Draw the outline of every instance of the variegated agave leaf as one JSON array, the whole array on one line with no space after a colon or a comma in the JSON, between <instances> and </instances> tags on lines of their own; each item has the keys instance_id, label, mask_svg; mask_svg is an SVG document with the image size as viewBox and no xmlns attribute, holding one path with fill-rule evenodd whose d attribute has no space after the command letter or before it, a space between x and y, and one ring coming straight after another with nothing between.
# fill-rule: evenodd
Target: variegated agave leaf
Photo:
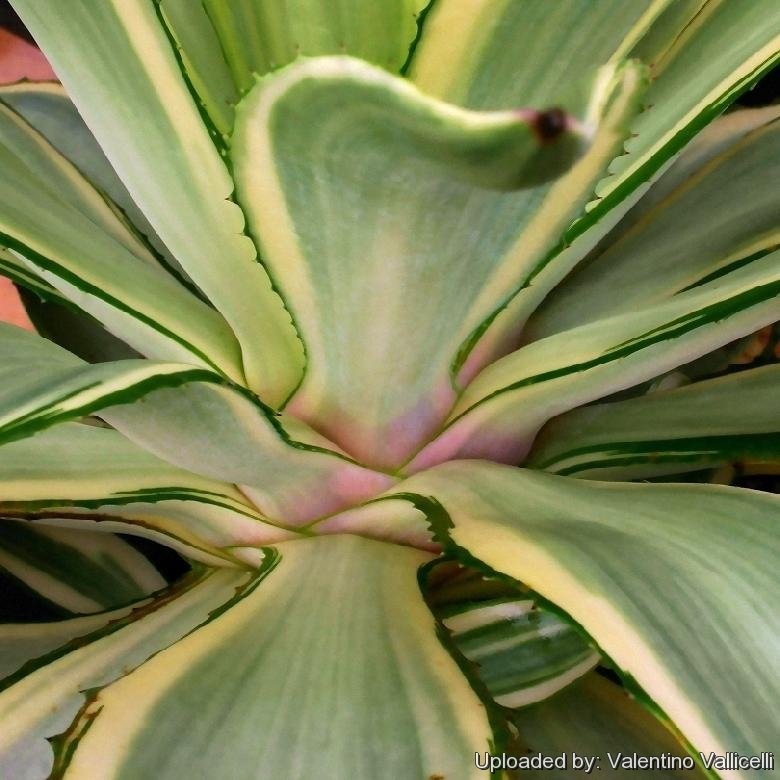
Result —
<instances>
[{"instance_id":1,"label":"variegated agave leaf","mask_svg":"<svg viewBox=\"0 0 780 780\"><path fill-rule=\"evenodd\" d=\"M46 620L0 625L0 776L19 778L478 778L481 756L633 753L676 758L654 777L708 776L699 753L753 755L777 748L780 504L776 496L700 480L736 461L771 472L780 461L776 364L719 375L754 333L780 319L779 108L720 114L780 59L780 5L774 0L559 0L390 0L380 3L310 0L12 0L63 84L23 82L0 87L0 271L25 289L29 312L46 338L0 326L0 567ZM189 572L168 585L129 537L167 545L189 561ZM720 771L724 779L770 776L749 768Z\"/></svg>"}]
</instances>

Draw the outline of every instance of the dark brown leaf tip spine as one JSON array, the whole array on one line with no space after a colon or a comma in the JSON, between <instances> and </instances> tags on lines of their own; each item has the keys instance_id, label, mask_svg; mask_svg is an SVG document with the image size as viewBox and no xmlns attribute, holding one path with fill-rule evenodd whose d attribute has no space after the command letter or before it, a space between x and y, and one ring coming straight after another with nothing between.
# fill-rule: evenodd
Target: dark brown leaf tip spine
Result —
<instances>
[{"instance_id":1,"label":"dark brown leaf tip spine","mask_svg":"<svg viewBox=\"0 0 780 780\"><path fill-rule=\"evenodd\" d=\"M532 121L531 126L537 136L542 143L549 143L555 140L568 129L568 118L565 112L559 107L553 107L546 110L538 112Z\"/></svg>"}]
</instances>

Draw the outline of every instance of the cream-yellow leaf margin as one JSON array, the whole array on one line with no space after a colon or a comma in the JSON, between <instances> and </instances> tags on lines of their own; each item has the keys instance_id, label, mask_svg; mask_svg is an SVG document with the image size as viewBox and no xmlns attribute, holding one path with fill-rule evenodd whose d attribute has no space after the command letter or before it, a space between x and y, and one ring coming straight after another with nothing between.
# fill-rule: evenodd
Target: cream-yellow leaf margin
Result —
<instances>
[{"instance_id":1,"label":"cream-yellow leaf margin","mask_svg":"<svg viewBox=\"0 0 780 780\"><path fill-rule=\"evenodd\" d=\"M240 209L232 200L233 182L190 93L153 3L145 0L107 0L98 4L85 0L75 0L64 5L56 0L15 0L14 6L54 66L55 71L125 185L168 249L231 325L241 345L246 380L271 406L282 402L300 379L304 357L290 318L257 256Z\"/></svg>"},{"instance_id":2,"label":"cream-yellow leaf margin","mask_svg":"<svg viewBox=\"0 0 780 780\"><path fill-rule=\"evenodd\" d=\"M349 776L377 778L445 777L449 780L484 777L473 761L476 752L490 751L495 744L486 709L437 637L436 624L421 595L415 571L431 557L426 553L346 536L295 542L280 547L278 560L266 580L212 620L123 679L100 691L83 709L60 751L65 778L84 780L147 776L150 772L159 780L196 776L250 780L258 776L339 780ZM196 707L198 719L189 717Z\"/></svg>"},{"instance_id":3,"label":"cream-yellow leaf margin","mask_svg":"<svg viewBox=\"0 0 780 780\"><path fill-rule=\"evenodd\" d=\"M520 581L570 615L592 637L628 683L652 709L661 710L696 750L723 756L730 750L751 757L776 746L776 703L780 690L777 666L780 620L773 607L780 591L776 562L780 549L780 500L776 496L721 486L677 484L623 484L588 482L476 461L446 464L411 479L399 486L433 522L438 538L450 552ZM764 777L760 770L725 770L720 776L729 780Z\"/></svg>"}]
</instances>

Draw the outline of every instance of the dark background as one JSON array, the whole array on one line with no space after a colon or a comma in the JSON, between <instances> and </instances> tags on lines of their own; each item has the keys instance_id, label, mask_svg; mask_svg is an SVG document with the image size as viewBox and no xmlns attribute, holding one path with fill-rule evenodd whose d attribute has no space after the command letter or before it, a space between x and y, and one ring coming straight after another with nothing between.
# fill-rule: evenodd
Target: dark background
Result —
<instances>
[{"instance_id":1,"label":"dark background","mask_svg":"<svg viewBox=\"0 0 780 780\"><path fill-rule=\"evenodd\" d=\"M0 26L10 30L29 39L30 38L26 30L21 23L16 15L11 8L7 0L0 0Z\"/></svg>"},{"instance_id":2,"label":"dark background","mask_svg":"<svg viewBox=\"0 0 780 780\"><path fill-rule=\"evenodd\" d=\"M754 89L744 94L737 102L742 105L749 106L758 106L770 104L780 99L780 66L778 66L761 80ZM0 27L4 27L30 40L31 38L10 6L8 0L0 0Z\"/></svg>"}]
</instances>

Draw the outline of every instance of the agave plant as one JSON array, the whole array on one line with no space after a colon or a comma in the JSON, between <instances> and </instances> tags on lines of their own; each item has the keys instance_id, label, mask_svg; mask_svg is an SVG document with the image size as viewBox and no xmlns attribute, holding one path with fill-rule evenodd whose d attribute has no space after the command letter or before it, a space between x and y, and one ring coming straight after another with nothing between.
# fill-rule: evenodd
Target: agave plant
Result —
<instances>
[{"instance_id":1,"label":"agave plant","mask_svg":"<svg viewBox=\"0 0 780 780\"><path fill-rule=\"evenodd\" d=\"M652 777L769 777L780 731L779 501L776 496L719 482L728 464L771 473L780 459L779 365L726 370L750 335L780 319L779 107L722 113L780 57L780 4L775 0L433 0L283 0L12 0L63 83L18 83L0 89L0 269L20 286L42 337L5 324L0 331L0 563L17 598L37 596L47 619L0 626L0 776L11 778L470 778L528 768L522 776L571 777L583 771L621 778L650 765ZM189 562L185 573L167 583L131 536L168 546Z\"/></svg>"}]
</instances>

